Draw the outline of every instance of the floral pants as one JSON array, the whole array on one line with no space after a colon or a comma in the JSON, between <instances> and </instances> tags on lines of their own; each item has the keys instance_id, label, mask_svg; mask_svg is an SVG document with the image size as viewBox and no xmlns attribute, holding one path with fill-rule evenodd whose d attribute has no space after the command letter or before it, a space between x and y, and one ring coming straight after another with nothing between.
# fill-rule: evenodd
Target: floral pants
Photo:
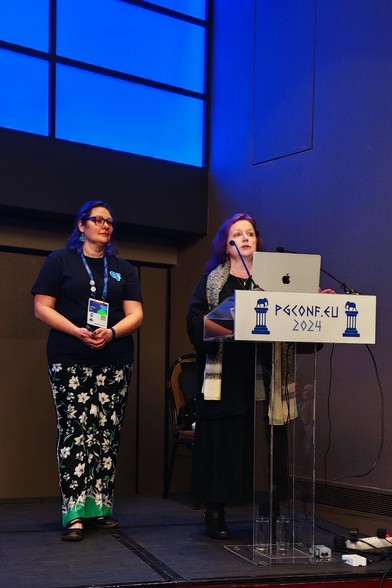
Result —
<instances>
[{"instance_id":1,"label":"floral pants","mask_svg":"<svg viewBox=\"0 0 392 588\"><path fill-rule=\"evenodd\" d=\"M112 515L112 511L117 455L122 424L126 406L132 367L128 364L101 366L66 365L57 363L49 365L48 371L57 413L57 454L59 477L62 500L62 521L64 526L75 518L87 518Z\"/></svg>"}]
</instances>

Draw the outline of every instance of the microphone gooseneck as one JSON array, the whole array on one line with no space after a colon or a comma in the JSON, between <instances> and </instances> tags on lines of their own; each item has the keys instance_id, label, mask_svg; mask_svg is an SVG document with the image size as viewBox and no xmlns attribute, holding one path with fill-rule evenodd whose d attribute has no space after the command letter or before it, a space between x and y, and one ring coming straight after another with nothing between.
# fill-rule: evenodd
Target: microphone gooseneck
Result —
<instances>
[{"instance_id":1,"label":"microphone gooseneck","mask_svg":"<svg viewBox=\"0 0 392 588\"><path fill-rule=\"evenodd\" d=\"M235 247L242 263L243 264L247 274L251 281L253 288L253 289L263 291L263 289L255 283L252 277L240 251L235 241L231 240L229 243L230 245Z\"/></svg>"}]
</instances>

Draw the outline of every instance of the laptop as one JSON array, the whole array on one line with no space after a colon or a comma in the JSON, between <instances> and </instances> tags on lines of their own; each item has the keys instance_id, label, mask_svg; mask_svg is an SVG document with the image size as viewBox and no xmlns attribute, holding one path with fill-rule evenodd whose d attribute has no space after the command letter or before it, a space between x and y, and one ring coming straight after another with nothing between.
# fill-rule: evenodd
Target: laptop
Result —
<instances>
[{"instance_id":1,"label":"laptop","mask_svg":"<svg viewBox=\"0 0 392 588\"><path fill-rule=\"evenodd\" d=\"M252 276L255 284L266 291L280 292L318 293L320 280L321 256L312 254L279 253L271 252L255 252L253 259L253 272Z\"/></svg>"}]
</instances>

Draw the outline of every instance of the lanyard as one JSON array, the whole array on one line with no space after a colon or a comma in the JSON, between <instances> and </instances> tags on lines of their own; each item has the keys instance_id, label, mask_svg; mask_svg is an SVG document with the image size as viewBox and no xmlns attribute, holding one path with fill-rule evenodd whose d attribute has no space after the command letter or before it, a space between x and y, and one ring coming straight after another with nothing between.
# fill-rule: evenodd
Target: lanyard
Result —
<instances>
[{"instance_id":1,"label":"lanyard","mask_svg":"<svg viewBox=\"0 0 392 588\"><path fill-rule=\"evenodd\" d=\"M85 268L88 274L91 294L92 298L96 298L96 290L95 281L93 275L82 250L80 250L80 254ZM104 283L102 297L103 302L107 299L108 287L108 265L107 258L108 257L104 256Z\"/></svg>"}]
</instances>

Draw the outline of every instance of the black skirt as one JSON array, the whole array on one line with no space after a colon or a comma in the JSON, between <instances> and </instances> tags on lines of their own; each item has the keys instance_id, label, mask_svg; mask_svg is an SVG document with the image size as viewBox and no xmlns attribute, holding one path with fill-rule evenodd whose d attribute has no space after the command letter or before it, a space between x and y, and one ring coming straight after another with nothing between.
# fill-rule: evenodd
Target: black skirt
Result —
<instances>
[{"instance_id":1,"label":"black skirt","mask_svg":"<svg viewBox=\"0 0 392 588\"><path fill-rule=\"evenodd\" d=\"M243 503L252 500L253 485L254 393L254 366L255 348L253 343L234 342L224 344L223 361L223 373L221 389L221 400L217 401L205 400L199 395L198 404L192 478L193 495L200 500L215 502Z\"/></svg>"},{"instance_id":2,"label":"black skirt","mask_svg":"<svg viewBox=\"0 0 392 588\"><path fill-rule=\"evenodd\" d=\"M192 475L192 485L194 496L200 500L223 503L244 503L252 501L253 489L253 415L240 415L226 416L222 418L203 419L197 420Z\"/></svg>"},{"instance_id":3,"label":"black skirt","mask_svg":"<svg viewBox=\"0 0 392 588\"><path fill-rule=\"evenodd\" d=\"M223 372L220 401L205 401L200 394L197 400L197 414L192 474L192 488L194 497L200 501L241 504L253 501L254 485L253 481L255 430L254 418L255 350L254 344L247 342L224 343L223 362ZM257 425L258 434L256 456L257 462L257 475L265 480L269 479L269 468L270 428L268 420L269 379L271 360L271 345L263 345L258 351L264 361L263 371L266 396L265 401L258 401L257 419L261 421ZM287 497L287 426L274 427L274 486L279 489L280 499Z\"/></svg>"}]
</instances>

